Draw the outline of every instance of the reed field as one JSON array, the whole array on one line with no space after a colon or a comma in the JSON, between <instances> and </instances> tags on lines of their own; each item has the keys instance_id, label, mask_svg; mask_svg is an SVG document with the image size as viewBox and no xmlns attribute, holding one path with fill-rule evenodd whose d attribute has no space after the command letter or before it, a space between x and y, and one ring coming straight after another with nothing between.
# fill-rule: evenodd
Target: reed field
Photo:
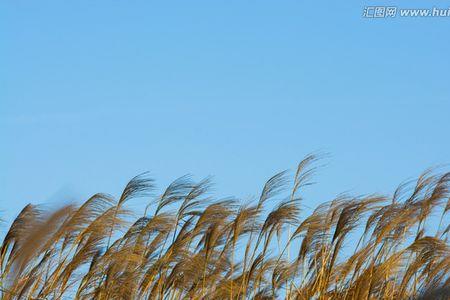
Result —
<instances>
[{"instance_id":1,"label":"reed field","mask_svg":"<svg viewBox=\"0 0 450 300\"><path fill-rule=\"evenodd\" d=\"M273 299L448 299L450 282L449 212L450 208L449 191L450 173L429 170L413 181L401 184L391 196L373 194L362 196L341 195L310 210L305 210L302 192L311 182L317 161L316 156L308 156L291 172L278 173L261 185L261 192L252 202L231 198L221 199L214 196L209 178L196 182L189 176L180 177L160 191L148 174L142 174L129 181L118 199L106 194L95 194L80 205L67 205L53 211L31 204L24 207L11 224L7 224L0 251L0 299ZM130 209L132 198L142 204L142 210Z\"/></svg>"}]
</instances>

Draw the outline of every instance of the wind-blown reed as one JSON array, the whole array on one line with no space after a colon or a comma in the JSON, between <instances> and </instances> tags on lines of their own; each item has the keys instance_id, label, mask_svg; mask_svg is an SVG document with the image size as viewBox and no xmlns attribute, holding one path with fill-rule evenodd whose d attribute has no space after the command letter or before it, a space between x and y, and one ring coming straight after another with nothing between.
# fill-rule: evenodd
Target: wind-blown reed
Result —
<instances>
[{"instance_id":1,"label":"wind-blown reed","mask_svg":"<svg viewBox=\"0 0 450 300\"><path fill-rule=\"evenodd\" d=\"M282 172L269 179L254 202L243 203L235 199L215 199L210 192L210 178L195 183L188 175L175 180L159 196L155 191L153 182L146 173L133 178L127 185L118 200L106 194L96 194L80 206L70 205L49 213L32 204L25 206L13 222L3 240L0 251L0 294L2 299L302 299L409 299L433 294L433 300L448 296L450 266L449 229L447 214L450 209L449 192L450 173L438 174L428 170L413 183L401 185L392 197L373 195L361 197L342 196L320 205L307 216L302 209L303 202L300 194L305 186L309 185L316 157L309 156L299 164L291 181L287 172ZM145 210L139 213L126 209L128 200L138 197L148 201Z\"/></svg>"}]
</instances>

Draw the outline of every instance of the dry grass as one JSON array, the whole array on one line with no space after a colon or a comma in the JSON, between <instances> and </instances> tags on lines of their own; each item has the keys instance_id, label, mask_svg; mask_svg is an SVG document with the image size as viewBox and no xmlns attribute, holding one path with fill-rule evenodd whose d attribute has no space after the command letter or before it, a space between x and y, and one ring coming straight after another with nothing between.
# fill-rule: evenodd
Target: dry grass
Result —
<instances>
[{"instance_id":1,"label":"dry grass","mask_svg":"<svg viewBox=\"0 0 450 300\"><path fill-rule=\"evenodd\" d=\"M302 210L302 200L299 195L310 179L316 157L310 156L299 164L297 171L290 181L286 172L279 173L268 180L255 203L242 203L234 199L217 200L210 195L210 179L196 183L186 176L175 180L160 196L153 196L153 182L144 174L131 180L118 200L103 194L96 194L80 206L67 206L51 213L43 211L32 205L26 206L10 226L0 250L0 286L2 299L269 299L277 298L296 299L408 299L430 295L435 299L448 296L450 261L446 213L450 210L449 191L450 173L439 174L427 171L414 183L402 185L392 197L375 196L355 197L343 196L321 205L307 216ZM130 224L135 214L126 209L127 200L138 197L151 199L142 215Z\"/></svg>"}]
</instances>

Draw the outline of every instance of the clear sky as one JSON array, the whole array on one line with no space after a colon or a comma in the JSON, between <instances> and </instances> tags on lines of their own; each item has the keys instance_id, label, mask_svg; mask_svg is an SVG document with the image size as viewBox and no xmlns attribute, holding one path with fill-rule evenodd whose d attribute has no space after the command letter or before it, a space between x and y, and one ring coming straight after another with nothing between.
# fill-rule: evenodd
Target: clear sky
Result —
<instances>
[{"instance_id":1,"label":"clear sky","mask_svg":"<svg viewBox=\"0 0 450 300\"><path fill-rule=\"evenodd\" d=\"M354 1L195 1L8 1L0 2L0 180L1 190L0 207L4 219L9 220L27 203L55 203L72 199L83 199L96 192L105 192L117 195L131 176L149 170L161 188L178 176L191 172L197 179L214 174L217 195L247 197L258 193L266 179L278 171L292 167L308 153L317 151L330 153L316 177L317 185L312 188L306 203L312 207L344 191L359 194L375 192L390 193L401 182L416 176L427 167L450 162L450 76L450 18L414 18L368 19L362 17L362 9L370 2ZM397 1L395 5L415 8L450 7L450 1Z\"/></svg>"}]
</instances>

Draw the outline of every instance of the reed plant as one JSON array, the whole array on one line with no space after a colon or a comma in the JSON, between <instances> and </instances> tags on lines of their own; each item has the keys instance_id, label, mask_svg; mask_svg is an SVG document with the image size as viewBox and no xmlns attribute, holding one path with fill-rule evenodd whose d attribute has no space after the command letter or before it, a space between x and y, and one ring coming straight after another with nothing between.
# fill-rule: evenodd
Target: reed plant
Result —
<instances>
[{"instance_id":1,"label":"reed plant","mask_svg":"<svg viewBox=\"0 0 450 300\"><path fill-rule=\"evenodd\" d=\"M95 194L80 205L69 205L50 212L32 204L25 206L9 227L0 248L0 299L287 299L410 299L423 297L431 299L447 299L450 285L450 250L448 240L449 185L450 173L441 173L431 170L425 172L416 181L402 184L392 196L370 195L356 197L343 195L324 203L307 213L301 195L305 187L310 184L317 158L312 155L305 158L291 175L285 171L272 176L262 187L261 194L252 201L244 202L234 198L218 199L211 193L211 179L194 182L189 175L176 179L165 190L158 192L148 174L142 174L132 179L117 199L107 194ZM132 211L126 206L134 197L147 202L143 211Z\"/></svg>"}]
</instances>

